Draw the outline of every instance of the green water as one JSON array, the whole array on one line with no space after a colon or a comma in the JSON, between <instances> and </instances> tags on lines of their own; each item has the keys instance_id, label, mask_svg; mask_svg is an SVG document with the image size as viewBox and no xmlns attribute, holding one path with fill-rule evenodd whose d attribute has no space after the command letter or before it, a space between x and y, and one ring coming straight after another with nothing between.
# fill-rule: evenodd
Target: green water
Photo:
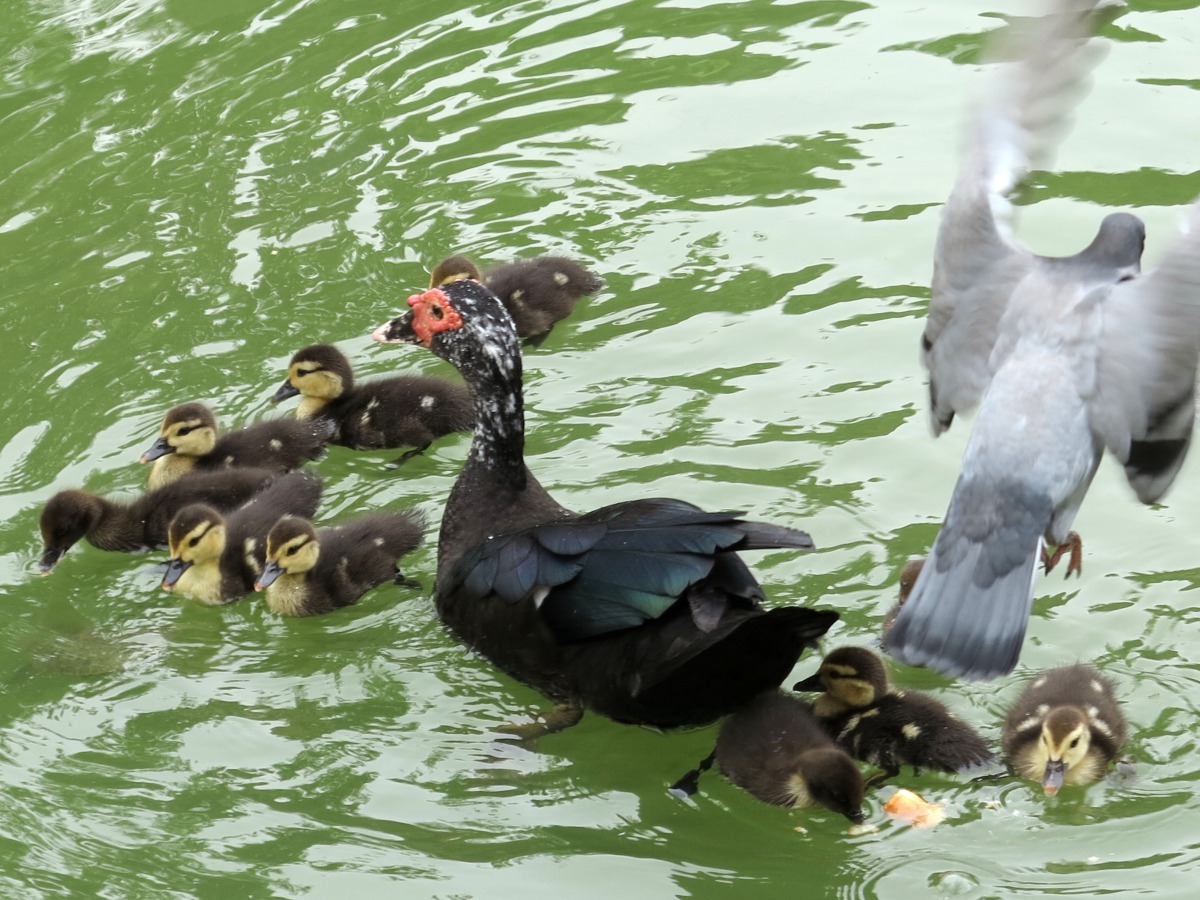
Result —
<instances>
[{"instance_id":1,"label":"green water","mask_svg":"<svg viewBox=\"0 0 1200 900\"><path fill-rule=\"evenodd\" d=\"M39 506L64 486L131 495L146 476L136 462L168 406L205 399L231 424L275 414L266 403L297 346L336 340L364 375L447 369L423 350L371 346L365 332L394 312L439 257L463 249L488 262L549 251L581 257L608 282L526 360L531 466L563 503L578 508L664 493L809 529L822 550L805 558L777 552L753 560L773 599L841 609L834 643L872 640L904 559L926 551L946 506L968 429L930 439L917 354L938 208L950 188L963 101L987 76L973 61L984 34L1027 6L943 0L881 3L670 0L361 3L356 0L9 0L0 41L0 274L4 399L0 427L0 635L0 896L25 897L988 897L1140 893L1193 897L1200 872L1200 764L1193 741L1199 686L1197 461L1190 461L1164 507L1138 507L1116 466L1104 465L1077 521L1087 551L1081 580L1042 579L1020 672L1078 659L1095 660L1118 684L1131 724L1140 780L1046 797L1012 778L976 785L938 774L901 780L949 807L949 821L930 832L889 823L872 800L878 832L851 838L833 814L770 809L712 776L693 805L669 798L665 787L709 750L712 730L664 736L593 718L528 750L495 740L493 728L541 709L541 699L462 650L437 625L429 598L389 586L330 617L282 621L251 600L217 610L187 606L157 588L149 558L75 548L49 579L35 575ZM1020 234L1042 252L1074 252L1107 210L1134 209L1148 221L1152 261L1200 184L1199 3L1136 0L1108 33L1114 45L1053 172L1033 180ZM436 518L468 446L460 435L394 473L382 467L390 455L333 450L318 466L327 481L325 520L380 506L417 504ZM897 669L901 683L933 690L991 735L1019 683L956 685L925 672ZM431 585L435 548L426 545L406 568Z\"/></svg>"}]
</instances>

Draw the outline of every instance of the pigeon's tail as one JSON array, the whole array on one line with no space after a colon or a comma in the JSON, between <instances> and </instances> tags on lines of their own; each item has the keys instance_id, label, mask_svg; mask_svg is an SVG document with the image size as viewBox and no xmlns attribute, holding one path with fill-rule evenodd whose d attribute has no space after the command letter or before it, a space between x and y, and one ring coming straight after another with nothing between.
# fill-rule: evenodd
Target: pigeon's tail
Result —
<instances>
[{"instance_id":1,"label":"pigeon's tail","mask_svg":"<svg viewBox=\"0 0 1200 900\"><path fill-rule=\"evenodd\" d=\"M1052 516L1051 500L1020 482L989 483L976 479L959 481L944 524L925 565L886 640L885 649L899 660L970 680L987 680L1011 672L1018 659L1032 603L1032 587L1043 534Z\"/></svg>"}]
</instances>

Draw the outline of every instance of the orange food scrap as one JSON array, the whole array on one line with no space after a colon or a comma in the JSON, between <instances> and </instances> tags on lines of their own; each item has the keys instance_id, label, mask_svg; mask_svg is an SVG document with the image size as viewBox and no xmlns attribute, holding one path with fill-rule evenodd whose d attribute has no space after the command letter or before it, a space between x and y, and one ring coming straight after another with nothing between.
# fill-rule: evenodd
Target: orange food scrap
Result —
<instances>
[{"instance_id":1,"label":"orange food scrap","mask_svg":"<svg viewBox=\"0 0 1200 900\"><path fill-rule=\"evenodd\" d=\"M888 815L900 821L906 822L917 828L933 827L946 817L942 804L929 804L916 793L906 789L898 789L886 803L884 809Z\"/></svg>"}]
</instances>

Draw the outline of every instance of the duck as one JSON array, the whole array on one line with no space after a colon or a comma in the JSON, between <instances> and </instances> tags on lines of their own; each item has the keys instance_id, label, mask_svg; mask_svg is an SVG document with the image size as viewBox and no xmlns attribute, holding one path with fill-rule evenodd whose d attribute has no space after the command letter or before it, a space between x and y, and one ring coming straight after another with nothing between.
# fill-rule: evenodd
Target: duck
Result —
<instances>
[{"instance_id":1,"label":"duck","mask_svg":"<svg viewBox=\"0 0 1200 900\"><path fill-rule=\"evenodd\" d=\"M714 764L731 783L767 804L786 807L823 806L844 816L856 826L865 822L863 806L865 786L861 773L852 758L831 739L803 700L778 689L763 692L743 705L721 724L713 754L700 764L696 773Z\"/></svg>"},{"instance_id":2,"label":"duck","mask_svg":"<svg viewBox=\"0 0 1200 900\"><path fill-rule=\"evenodd\" d=\"M298 419L323 418L335 423L330 443L358 450L370 450L412 447L393 463L399 465L425 450L435 439L452 433L470 430L474 424L473 405L467 388L445 379L427 376L397 376L356 383L350 363L341 351L329 344L313 344L297 351L290 360L287 378L270 400L274 405L298 394L302 397L296 413Z\"/></svg>"},{"instance_id":3,"label":"duck","mask_svg":"<svg viewBox=\"0 0 1200 900\"><path fill-rule=\"evenodd\" d=\"M1104 217L1092 242L1072 257L1038 256L1011 238L1012 195L1051 148L1046 137L1060 132L1097 56L1091 36L1106 12L1092 2L1056 0L1002 64L990 102L979 105L968 136L966 156L943 212L936 242L931 300L920 347L929 376L931 423L935 436L950 427L956 415L978 408L945 518L920 575L885 642L887 653L904 662L968 680L989 680L1011 672L1018 662L1030 615L1037 568L1050 572L1065 556L1067 577L1082 570L1082 540L1071 528L1106 449L1116 457L1135 496L1144 504L1158 503L1172 485L1192 441L1200 348L1200 201L1189 206L1185 228L1152 272L1140 268L1146 230L1138 217L1120 211Z\"/></svg>"},{"instance_id":4,"label":"duck","mask_svg":"<svg viewBox=\"0 0 1200 900\"><path fill-rule=\"evenodd\" d=\"M925 563L925 558L915 558L907 561L900 573L898 581L898 596L896 601L885 614L881 630L885 639L890 632L901 609L906 602Z\"/></svg>"},{"instance_id":5,"label":"duck","mask_svg":"<svg viewBox=\"0 0 1200 900\"><path fill-rule=\"evenodd\" d=\"M164 416L158 438L139 458L142 463L152 463L148 481L150 489L160 487L189 472L235 467L263 468L281 472L293 470L320 456L334 429L333 422L320 419L309 421L281 419L257 423L222 435L218 433L217 418L204 403L192 402L173 407Z\"/></svg>"},{"instance_id":6,"label":"duck","mask_svg":"<svg viewBox=\"0 0 1200 900\"><path fill-rule=\"evenodd\" d=\"M288 515L313 516L316 512L324 486L315 472L299 471L281 475L244 505L224 515L212 506L202 503L189 504L174 514L168 529L168 545L170 557L162 583L163 588L206 605L214 606L229 603L251 593L266 564L268 534L277 521Z\"/></svg>"},{"instance_id":7,"label":"duck","mask_svg":"<svg viewBox=\"0 0 1200 900\"><path fill-rule=\"evenodd\" d=\"M1002 729L1002 747L1007 762L1020 776L1041 783L1046 795L1055 795L1064 784L1083 785L1095 782L1103 776L1125 743L1127 727L1111 681L1090 664L1078 663L1044 671L1032 679L1007 714Z\"/></svg>"},{"instance_id":8,"label":"duck","mask_svg":"<svg viewBox=\"0 0 1200 900\"><path fill-rule=\"evenodd\" d=\"M894 777L904 765L949 772L961 772L977 769L995 760L986 740L936 699L923 693L892 688L882 659L866 647L847 646L832 650L825 656L815 674L795 684L792 690L821 692L813 704L813 713L840 746L856 759L875 765L883 771L871 783Z\"/></svg>"},{"instance_id":9,"label":"duck","mask_svg":"<svg viewBox=\"0 0 1200 900\"><path fill-rule=\"evenodd\" d=\"M161 487L146 492L130 502L115 501L81 489L70 489L58 492L49 499L40 516L40 529L44 547L38 568L42 574L49 574L73 545L83 538L100 550L132 552L166 546L168 525L177 511L192 503L202 502L222 511L234 510L277 477L277 473L265 469L241 468L189 474Z\"/></svg>"},{"instance_id":10,"label":"duck","mask_svg":"<svg viewBox=\"0 0 1200 900\"><path fill-rule=\"evenodd\" d=\"M443 260L432 270L429 288L437 288L456 280L473 280L482 283L498 297L514 321L518 336L525 339L526 346L536 346L546 338L556 323L570 314L578 300L599 291L605 282L580 263L570 258L558 256L541 256L526 260L516 260L491 268L484 274L469 257L458 255Z\"/></svg>"},{"instance_id":11,"label":"duck","mask_svg":"<svg viewBox=\"0 0 1200 900\"><path fill-rule=\"evenodd\" d=\"M398 567L399 560L419 545L425 528L424 517L415 511L371 513L337 526L316 529L307 519L293 515L285 516L276 523L267 537L266 567L254 584L255 591L264 591L267 608L280 615L307 616L326 613L353 604L369 590L390 580L401 585L420 588L419 583L406 578Z\"/></svg>"},{"instance_id":12,"label":"duck","mask_svg":"<svg viewBox=\"0 0 1200 900\"><path fill-rule=\"evenodd\" d=\"M458 280L408 298L411 311L376 328L373 337L381 342L418 343L459 368L474 398L477 424L467 459L448 497L439 534L435 608L449 630L507 674L541 691L558 705L527 737L569 727L589 709L619 722L665 729L706 724L733 711L766 688L777 688L802 652L838 619L837 612L796 606L766 609L763 591L737 552L758 549L813 549L811 537L799 530L747 520L735 512L707 512L679 498L644 498L620 502L581 514L564 508L544 488L525 464L522 360L515 327L497 296L477 281Z\"/></svg>"}]
</instances>

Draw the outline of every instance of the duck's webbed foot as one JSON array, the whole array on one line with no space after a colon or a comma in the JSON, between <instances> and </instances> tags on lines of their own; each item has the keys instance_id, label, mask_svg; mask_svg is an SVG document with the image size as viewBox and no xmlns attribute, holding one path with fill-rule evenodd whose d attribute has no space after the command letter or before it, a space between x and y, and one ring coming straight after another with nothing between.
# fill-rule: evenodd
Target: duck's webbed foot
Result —
<instances>
[{"instance_id":1,"label":"duck's webbed foot","mask_svg":"<svg viewBox=\"0 0 1200 900\"><path fill-rule=\"evenodd\" d=\"M881 769L864 780L864 789L873 789L881 786L888 780L898 775L900 770L898 766L894 766Z\"/></svg>"},{"instance_id":2,"label":"duck's webbed foot","mask_svg":"<svg viewBox=\"0 0 1200 900\"><path fill-rule=\"evenodd\" d=\"M407 577L398 567L392 582L398 586L416 590L422 590L423 586L420 581Z\"/></svg>"},{"instance_id":3,"label":"duck's webbed foot","mask_svg":"<svg viewBox=\"0 0 1200 900\"><path fill-rule=\"evenodd\" d=\"M702 774L711 768L715 761L716 750L711 753L694 768L679 779L668 789L670 793L681 799L689 798L699 791L699 780Z\"/></svg>"},{"instance_id":4,"label":"duck's webbed foot","mask_svg":"<svg viewBox=\"0 0 1200 900\"><path fill-rule=\"evenodd\" d=\"M1045 567L1045 573L1049 574L1061 559L1064 554L1069 552L1069 559L1066 577L1074 573L1081 573L1082 563L1082 541L1077 532L1070 531L1063 542L1057 546L1053 554L1048 553L1044 545L1042 551L1042 561Z\"/></svg>"},{"instance_id":5,"label":"duck's webbed foot","mask_svg":"<svg viewBox=\"0 0 1200 900\"><path fill-rule=\"evenodd\" d=\"M1121 787L1129 786L1138 780L1138 776L1135 759L1130 753L1117 758L1113 771L1108 777L1110 782Z\"/></svg>"},{"instance_id":6,"label":"duck's webbed foot","mask_svg":"<svg viewBox=\"0 0 1200 900\"><path fill-rule=\"evenodd\" d=\"M541 715L529 723L510 723L495 728L500 733L514 735L521 741L530 741L548 734L559 732L576 724L583 718L584 707L577 702L557 704L548 712Z\"/></svg>"},{"instance_id":7,"label":"duck's webbed foot","mask_svg":"<svg viewBox=\"0 0 1200 900\"><path fill-rule=\"evenodd\" d=\"M408 450L395 460L387 464L387 467L393 469L401 467L407 461L415 456L422 454L430 445L428 442L424 445Z\"/></svg>"}]
</instances>

